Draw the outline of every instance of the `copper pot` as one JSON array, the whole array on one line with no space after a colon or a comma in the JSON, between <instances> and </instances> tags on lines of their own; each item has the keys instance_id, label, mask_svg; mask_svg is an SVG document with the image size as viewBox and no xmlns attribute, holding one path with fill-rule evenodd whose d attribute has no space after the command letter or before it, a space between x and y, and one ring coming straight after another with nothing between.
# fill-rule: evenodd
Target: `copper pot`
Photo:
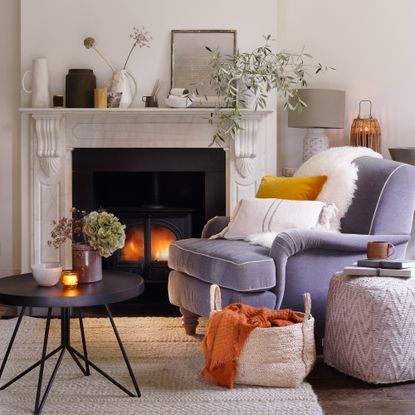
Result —
<instances>
[{"instance_id":1,"label":"copper pot","mask_svg":"<svg viewBox=\"0 0 415 415\"><path fill-rule=\"evenodd\" d=\"M102 280L102 260L98 250L93 249L91 246L84 244L73 244L72 248L72 252L73 270L78 273L78 283L88 283L97 282Z\"/></svg>"}]
</instances>

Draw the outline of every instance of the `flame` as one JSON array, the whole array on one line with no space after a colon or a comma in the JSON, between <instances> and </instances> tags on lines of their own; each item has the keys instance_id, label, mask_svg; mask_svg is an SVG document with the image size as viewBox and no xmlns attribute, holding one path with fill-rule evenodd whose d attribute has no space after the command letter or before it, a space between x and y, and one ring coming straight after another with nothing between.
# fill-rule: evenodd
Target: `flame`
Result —
<instances>
[{"instance_id":1,"label":"flame","mask_svg":"<svg viewBox=\"0 0 415 415\"><path fill-rule=\"evenodd\" d=\"M120 259L123 261L133 262L142 261L144 258L144 246L145 242L144 233L144 225L139 225L126 230L126 242L124 247L121 251ZM167 261L169 248L170 244L176 240L175 234L169 228L159 225L151 225L151 261Z\"/></svg>"},{"instance_id":2,"label":"flame","mask_svg":"<svg viewBox=\"0 0 415 415\"><path fill-rule=\"evenodd\" d=\"M128 228L126 232L126 240L124 248L122 248L121 253L120 259L123 261L133 262L140 261L144 259L144 229L143 225L139 225L139 226Z\"/></svg>"},{"instance_id":3,"label":"flame","mask_svg":"<svg viewBox=\"0 0 415 415\"><path fill-rule=\"evenodd\" d=\"M152 225L151 228L151 259L157 261L167 261L168 257L169 248L170 244L176 240L176 237L172 231L166 227L158 225Z\"/></svg>"}]
</instances>

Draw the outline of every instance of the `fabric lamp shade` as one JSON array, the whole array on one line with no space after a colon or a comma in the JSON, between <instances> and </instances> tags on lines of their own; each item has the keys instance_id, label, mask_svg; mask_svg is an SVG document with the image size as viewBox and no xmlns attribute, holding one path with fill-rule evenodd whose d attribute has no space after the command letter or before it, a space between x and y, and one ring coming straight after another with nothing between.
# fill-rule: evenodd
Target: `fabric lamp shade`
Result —
<instances>
[{"instance_id":1,"label":"fabric lamp shade","mask_svg":"<svg viewBox=\"0 0 415 415\"><path fill-rule=\"evenodd\" d=\"M298 94L301 100L305 102L307 106L300 111L289 111L288 116L288 126L296 128L312 128L335 129L340 129L344 128L345 96L345 91L324 89L299 89Z\"/></svg>"}]
</instances>

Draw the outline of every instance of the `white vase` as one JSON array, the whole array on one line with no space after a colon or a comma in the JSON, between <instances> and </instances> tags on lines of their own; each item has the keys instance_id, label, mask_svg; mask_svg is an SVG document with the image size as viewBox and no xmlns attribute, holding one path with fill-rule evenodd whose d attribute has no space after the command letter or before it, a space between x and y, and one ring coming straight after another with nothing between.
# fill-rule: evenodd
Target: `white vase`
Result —
<instances>
[{"instance_id":1,"label":"white vase","mask_svg":"<svg viewBox=\"0 0 415 415\"><path fill-rule=\"evenodd\" d=\"M22 78L22 89L27 93L32 95L32 107L37 108L47 108L50 106L49 99L49 79L47 62L46 58L38 58L32 60L32 69L25 72ZM30 73L32 74L32 88L30 89L26 88L25 83L26 76Z\"/></svg>"},{"instance_id":2,"label":"white vase","mask_svg":"<svg viewBox=\"0 0 415 415\"><path fill-rule=\"evenodd\" d=\"M242 83L239 85L238 94L238 99L244 101L242 102L241 103L241 107L247 109L251 110L255 110L255 107L257 103L258 99L260 95L260 91L258 91L255 95L251 90L251 89L247 87Z\"/></svg>"},{"instance_id":3,"label":"white vase","mask_svg":"<svg viewBox=\"0 0 415 415\"><path fill-rule=\"evenodd\" d=\"M132 74L125 69L121 69L114 72L112 81L111 92L122 92L120 103L120 108L126 108L130 107L136 96L137 90L137 86L136 81Z\"/></svg>"}]
</instances>

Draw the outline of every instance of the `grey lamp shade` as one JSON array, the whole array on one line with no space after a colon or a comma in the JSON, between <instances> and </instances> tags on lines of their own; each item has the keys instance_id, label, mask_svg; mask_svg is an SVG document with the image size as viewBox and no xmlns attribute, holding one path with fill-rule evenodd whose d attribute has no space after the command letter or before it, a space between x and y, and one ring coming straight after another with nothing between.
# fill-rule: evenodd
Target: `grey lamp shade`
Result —
<instances>
[{"instance_id":1,"label":"grey lamp shade","mask_svg":"<svg viewBox=\"0 0 415 415\"><path fill-rule=\"evenodd\" d=\"M290 110L288 114L288 126L298 128L316 128L339 129L344 128L345 98L345 91L324 89L299 89L298 93L300 97L307 105L302 111L294 111Z\"/></svg>"}]
</instances>

